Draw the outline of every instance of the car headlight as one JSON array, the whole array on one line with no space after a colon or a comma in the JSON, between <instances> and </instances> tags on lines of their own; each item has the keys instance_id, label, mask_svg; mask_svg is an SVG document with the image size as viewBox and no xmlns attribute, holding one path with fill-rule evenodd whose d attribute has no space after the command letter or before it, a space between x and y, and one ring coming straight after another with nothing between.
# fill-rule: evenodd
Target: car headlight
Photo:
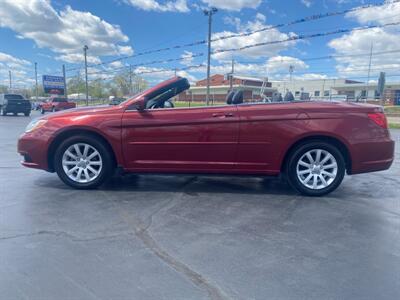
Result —
<instances>
[{"instance_id":1,"label":"car headlight","mask_svg":"<svg viewBox=\"0 0 400 300\"><path fill-rule=\"evenodd\" d=\"M28 133L38 129L47 123L47 120L39 119L38 120L34 120L28 124L28 125L25 130L25 133Z\"/></svg>"}]
</instances>

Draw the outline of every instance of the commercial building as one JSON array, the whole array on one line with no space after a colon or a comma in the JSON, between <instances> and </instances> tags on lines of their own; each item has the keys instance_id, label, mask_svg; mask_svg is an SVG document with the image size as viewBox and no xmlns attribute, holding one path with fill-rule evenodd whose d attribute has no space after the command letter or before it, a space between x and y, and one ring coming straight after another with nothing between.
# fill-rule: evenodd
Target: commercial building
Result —
<instances>
[{"instance_id":1,"label":"commercial building","mask_svg":"<svg viewBox=\"0 0 400 300\"><path fill-rule=\"evenodd\" d=\"M377 83L369 83L345 79L320 79L318 80L303 80L281 81L272 81L272 88L274 88L280 93L284 95L287 91L291 91L297 99L301 94L306 95L311 99L334 100L363 101L374 102L380 101L380 96ZM387 104L396 104L400 105L400 82L388 82L385 86L384 98Z\"/></svg>"}]
</instances>

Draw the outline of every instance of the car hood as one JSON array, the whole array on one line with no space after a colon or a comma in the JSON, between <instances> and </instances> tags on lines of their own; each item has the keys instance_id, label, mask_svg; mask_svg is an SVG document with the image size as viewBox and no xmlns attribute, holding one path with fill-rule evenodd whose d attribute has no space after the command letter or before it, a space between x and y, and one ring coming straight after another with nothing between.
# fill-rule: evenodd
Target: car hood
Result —
<instances>
[{"instance_id":1,"label":"car hood","mask_svg":"<svg viewBox=\"0 0 400 300\"><path fill-rule=\"evenodd\" d=\"M89 115L98 114L104 114L122 111L123 108L119 106L115 106L103 105L101 106L92 106L75 108L52 113L45 116L41 119L47 119L49 120L55 118L64 117Z\"/></svg>"}]
</instances>

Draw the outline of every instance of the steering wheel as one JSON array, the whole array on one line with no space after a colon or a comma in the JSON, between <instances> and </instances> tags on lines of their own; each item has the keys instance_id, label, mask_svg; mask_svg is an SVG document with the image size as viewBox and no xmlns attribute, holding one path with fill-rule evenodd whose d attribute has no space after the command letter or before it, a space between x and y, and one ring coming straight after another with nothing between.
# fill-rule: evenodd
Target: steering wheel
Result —
<instances>
[{"instance_id":1,"label":"steering wheel","mask_svg":"<svg viewBox=\"0 0 400 300\"><path fill-rule=\"evenodd\" d=\"M156 103L151 103L148 108L148 109L152 109L167 108L174 108L174 104L170 101L168 100L162 103L160 103L154 102Z\"/></svg>"}]
</instances>

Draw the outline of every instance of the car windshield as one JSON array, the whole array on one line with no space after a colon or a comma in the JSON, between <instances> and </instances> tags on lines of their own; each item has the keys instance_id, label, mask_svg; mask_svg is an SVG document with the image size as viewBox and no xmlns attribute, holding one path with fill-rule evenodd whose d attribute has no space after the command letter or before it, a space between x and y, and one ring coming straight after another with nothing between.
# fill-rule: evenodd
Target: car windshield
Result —
<instances>
[{"instance_id":1,"label":"car windshield","mask_svg":"<svg viewBox=\"0 0 400 300\"><path fill-rule=\"evenodd\" d=\"M15 94L7 94L6 96L5 94L5 99L10 100L24 100L23 96Z\"/></svg>"}]
</instances>

